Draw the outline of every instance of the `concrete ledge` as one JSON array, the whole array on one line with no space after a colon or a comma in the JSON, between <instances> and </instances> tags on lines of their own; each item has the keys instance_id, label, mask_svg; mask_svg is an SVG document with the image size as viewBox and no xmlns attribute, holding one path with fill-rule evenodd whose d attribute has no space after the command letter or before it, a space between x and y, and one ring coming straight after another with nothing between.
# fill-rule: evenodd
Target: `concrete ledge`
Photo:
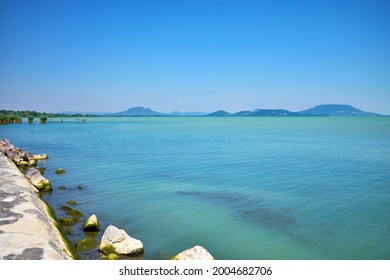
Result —
<instances>
[{"instance_id":1,"label":"concrete ledge","mask_svg":"<svg viewBox=\"0 0 390 280\"><path fill-rule=\"evenodd\" d=\"M71 255L61 234L57 228L54 221L48 213L48 206L37 196L37 190L26 178L22 172L7 157L0 153L0 254L0 259L15 259L34 260L38 259L49 260L61 260L72 259Z\"/></svg>"}]
</instances>

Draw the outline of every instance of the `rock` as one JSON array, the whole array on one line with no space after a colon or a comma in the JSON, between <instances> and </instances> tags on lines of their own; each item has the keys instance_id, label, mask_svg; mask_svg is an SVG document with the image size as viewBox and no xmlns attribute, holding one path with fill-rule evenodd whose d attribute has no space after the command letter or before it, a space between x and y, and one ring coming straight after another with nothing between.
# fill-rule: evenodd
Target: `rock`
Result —
<instances>
[{"instance_id":1,"label":"rock","mask_svg":"<svg viewBox=\"0 0 390 280\"><path fill-rule=\"evenodd\" d=\"M27 165L31 167L34 166L36 166L37 162L33 159L32 159L28 161Z\"/></svg>"},{"instance_id":2,"label":"rock","mask_svg":"<svg viewBox=\"0 0 390 280\"><path fill-rule=\"evenodd\" d=\"M46 193L51 193L53 190L51 186L52 185L48 185L44 187L42 191Z\"/></svg>"},{"instance_id":3,"label":"rock","mask_svg":"<svg viewBox=\"0 0 390 280\"><path fill-rule=\"evenodd\" d=\"M81 241L77 243L76 247L77 251L84 252L88 252L93 250L98 247L98 242L95 238L89 237L87 237L81 240Z\"/></svg>"},{"instance_id":4,"label":"rock","mask_svg":"<svg viewBox=\"0 0 390 280\"><path fill-rule=\"evenodd\" d=\"M37 160L45 160L49 157L45 154L40 154L38 155L34 155L34 158Z\"/></svg>"},{"instance_id":5,"label":"rock","mask_svg":"<svg viewBox=\"0 0 390 280\"><path fill-rule=\"evenodd\" d=\"M20 166L27 166L28 164L28 162L24 160L22 160L18 162L17 165Z\"/></svg>"},{"instance_id":6,"label":"rock","mask_svg":"<svg viewBox=\"0 0 390 280\"><path fill-rule=\"evenodd\" d=\"M35 187L39 190L41 190L48 186L50 186L50 181L42 176L40 172L37 168L33 167L31 167L28 171L26 175L26 176Z\"/></svg>"},{"instance_id":7,"label":"rock","mask_svg":"<svg viewBox=\"0 0 390 280\"><path fill-rule=\"evenodd\" d=\"M87 232L92 232L101 230L100 229L100 224L95 214L93 214L87 219L83 227L83 230Z\"/></svg>"},{"instance_id":8,"label":"rock","mask_svg":"<svg viewBox=\"0 0 390 280\"><path fill-rule=\"evenodd\" d=\"M73 217L81 217L85 215L79 211L80 210L74 209L73 208L65 213L68 214L66 215Z\"/></svg>"},{"instance_id":9,"label":"rock","mask_svg":"<svg viewBox=\"0 0 390 280\"><path fill-rule=\"evenodd\" d=\"M7 157L13 161L14 161L14 158L19 154L18 151L14 150L9 150L6 154Z\"/></svg>"},{"instance_id":10,"label":"rock","mask_svg":"<svg viewBox=\"0 0 390 280\"><path fill-rule=\"evenodd\" d=\"M103 235L99 248L99 250L104 252L104 248L112 246L115 250L115 252L109 252L111 253L115 253L119 255L135 255L143 253L144 248L142 242L129 236L123 229L119 229L112 225L109 225L106 229Z\"/></svg>"},{"instance_id":11,"label":"rock","mask_svg":"<svg viewBox=\"0 0 390 280\"><path fill-rule=\"evenodd\" d=\"M195 247L186 250L173 257L172 260L215 260L214 258L207 250L200 246L193 246Z\"/></svg>"},{"instance_id":12,"label":"rock","mask_svg":"<svg viewBox=\"0 0 390 280\"><path fill-rule=\"evenodd\" d=\"M14 145L13 145L8 141L10 140L4 139L1 141L0 142L0 152L4 154L4 155L8 154L8 152L14 149Z\"/></svg>"},{"instance_id":13,"label":"rock","mask_svg":"<svg viewBox=\"0 0 390 280\"><path fill-rule=\"evenodd\" d=\"M65 173L65 170L61 169L63 168L59 168L54 172L57 174L61 174Z\"/></svg>"},{"instance_id":14,"label":"rock","mask_svg":"<svg viewBox=\"0 0 390 280\"><path fill-rule=\"evenodd\" d=\"M22 161L24 161L24 156L21 154L20 153L16 154L13 158L13 161L17 164L18 164Z\"/></svg>"},{"instance_id":15,"label":"rock","mask_svg":"<svg viewBox=\"0 0 390 280\"><path fill-rule=\"evenodd\" d=\"M70 211L74 208L72 208L66 205L62 205L64 206L61 206L61 209L64 211Z\"/></svg>"},{"instance_id":16,"label":"rock","mask_svg":"<svg viewBox=\"0 0 390 280\"><path fill-rule=\"evenodd\" d=\"M78 203L76 201L72 200L71 200L66 203L69 205L75 205Z\"/></svg>"},{"instance_id":17,"label":"rock","mask_svg":"<svg viewBox=\"0 0 390 280\"><path fill-rule=\"evenodd\" d=\"M58 189L61 190L65 190L66 188L66 186L59 186Z\"/></svg>"},{"instance_id":18,"label":"rock","mask_svg":"<svg viewBox=\"0 0 390 280\"><path fill-rule=\"evenodd\" d=\"M35 156L31 153L29 152L25 152L24 155L25 159L29 160L27 161L31 160L35 160Z\"/></svg>"},{"instance_id":19,"label":"rock","mask_svg":"<svg viewBox=\"0 0 390 280\"><path fill-rule=\"evenodd\" d=\"M66 205L62 205L64 206L61 206L61 209L66 212L67 215L73 217L81 217L85 215L78 210L70 207Z\"/></svg>"},{"instance_id":20,"label":"rock","mask_svg":"<svg viewBox=\"0 0 390 280\"><path fill-rule=\"evenodd\" d=\"M108 255L106 259L109 260L118 260L119 258L117 257L119 256L113 253L112 253Z\"/></svg>"}]
</instances>

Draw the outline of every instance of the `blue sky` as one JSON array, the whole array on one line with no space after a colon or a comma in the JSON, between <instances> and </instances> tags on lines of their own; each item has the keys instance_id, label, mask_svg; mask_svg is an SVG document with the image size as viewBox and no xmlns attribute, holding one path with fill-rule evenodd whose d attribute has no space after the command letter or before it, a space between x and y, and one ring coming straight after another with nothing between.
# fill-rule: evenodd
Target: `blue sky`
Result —
<instances>
[{"instance_id":1,"label":"blue sky","mask_svg":"<svg viewBox=\"0 0 390 280\"><path fill-rule=\"evenodd\" d=\"M233 112L258 108L281 108L298 111L320 104L349 104L367 111L390 114L390 1L243 1L214 0L204 1L144 1L22 1L0 0L0 109L31 110L51 112L67 110L101 112L118 112L136 106L148 107L160 112L181 111L209 112L221 109Z\"/></svg>"}]
</instances>

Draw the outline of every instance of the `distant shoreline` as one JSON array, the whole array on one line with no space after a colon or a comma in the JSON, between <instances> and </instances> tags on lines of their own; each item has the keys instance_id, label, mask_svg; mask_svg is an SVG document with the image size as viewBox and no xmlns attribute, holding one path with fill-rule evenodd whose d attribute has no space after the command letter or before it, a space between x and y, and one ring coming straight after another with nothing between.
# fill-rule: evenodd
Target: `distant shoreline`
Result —
<instances>
[{"instance_id":1,"label":"distant shoreline","mask_svg":"<svg viewBox=\"0 0 390 280\"><path fill-rule=\"evenodd\" d=\"M0 110L0 124L17 123L21 123L23 118L27 118L31 123L40 118L80 118L105 117L288 117L292 116L311 117L315 116L322 117L378 117L389 116L376 113L368 112L355 108L350 105L330 104L325 105L318 105L312 108L301 111L294 112L284 109L256 109L252 111L241 111L233 113L223 110L219 110L211 113L189 112L180 112L176 111L169 113L163 113L154 111L149 108L141 107L132 107L125 111L116 113L93 113L79 112L41 113L34 111L24 111Z\"/></svg>"}]
</instances>

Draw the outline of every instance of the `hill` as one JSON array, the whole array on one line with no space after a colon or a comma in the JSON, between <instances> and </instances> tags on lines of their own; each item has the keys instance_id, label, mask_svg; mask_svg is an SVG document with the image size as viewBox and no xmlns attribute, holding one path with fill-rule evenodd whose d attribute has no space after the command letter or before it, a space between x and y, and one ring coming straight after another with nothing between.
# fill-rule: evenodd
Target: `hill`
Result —
<instances>
[{"instance_id":1,"label":"hill","mask_svg":"<svg viewBox=\"0 0 390 280\"><path fill-rule=\"evenodd\" d=\"M152 109L141 107L132 107L134 108L129 108L128 110L121 112L109 114L112 116L166 116L166 114L154 111L150 110Z\"/></svg>"},{"instance_id":2,"label":"hill","mask_svg":"<svg viewBox=\"0 0 390 280\"><path fill-rule=\"evenodd\" d=\"M355 108L349 105L328 104L326 105L319 105L313 108L298 112L298 114L306 116L380 116L380 114L362 111L362 110Z\"/></svg>"}]
</instances>

